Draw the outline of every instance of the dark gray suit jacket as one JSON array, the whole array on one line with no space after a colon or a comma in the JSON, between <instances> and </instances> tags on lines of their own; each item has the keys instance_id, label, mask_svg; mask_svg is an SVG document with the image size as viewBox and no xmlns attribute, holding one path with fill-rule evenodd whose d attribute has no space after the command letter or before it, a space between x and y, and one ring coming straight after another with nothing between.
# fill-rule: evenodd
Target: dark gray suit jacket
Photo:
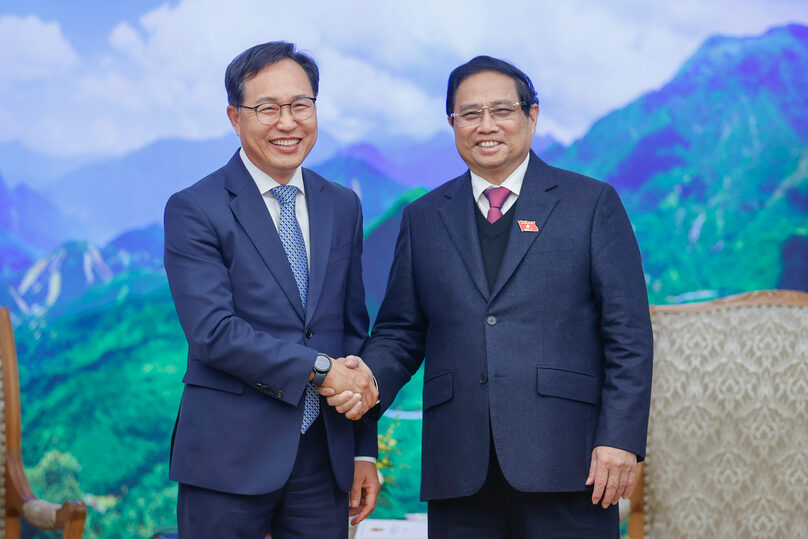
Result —
<instances>
[{"instance_id":1,"label":"dark gray suit jacket","mask_svg":"<svg viewBox=\"0 0 808 539\"><path fill-rule=\"evenodd\" d=\"M405 207L386 294L370 339L361 353L379 382L383 410L391 404L397 392L425 360L423 407L422 499L437 499L470 495L482 487L488 466L491 428L500 465L511 486L523 491L583 491L594 446L609 445L644 456L650 397L653 346L645 282L637 243L619 197L609 184L549 166L531 153L507 246L494 288L489 290L481 255L469 172L445 184Z\"/></svg>"}]
</instances>

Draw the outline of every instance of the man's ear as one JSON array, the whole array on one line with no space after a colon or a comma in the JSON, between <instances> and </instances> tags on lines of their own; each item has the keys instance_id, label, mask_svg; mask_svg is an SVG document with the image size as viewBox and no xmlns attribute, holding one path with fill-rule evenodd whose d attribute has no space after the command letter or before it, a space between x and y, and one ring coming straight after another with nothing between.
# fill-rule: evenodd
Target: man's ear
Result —
<instances>
[{"instance_id":1,"label":"man's ear","mask_svg":"<svg viewBox=\"0 0 808 539\"><path fill-rule=\"evenodd\" d=\"M531 127L531 132L534 136L536 132L537 121L539 114L540 110L538 104L532 104L529 112L528 119L530 123Z\"/></svg>"},{"instance_id":2,"label":"man's ear","mask_svg":"<svg viewBox=\"0 0 808 539\"><path fill-rule=\"evenodd\" d=\"M240 117L238 109L235 106L229 105L227 107L227 115L235 131L240 137Z\"/></svg>"}]
</instances>

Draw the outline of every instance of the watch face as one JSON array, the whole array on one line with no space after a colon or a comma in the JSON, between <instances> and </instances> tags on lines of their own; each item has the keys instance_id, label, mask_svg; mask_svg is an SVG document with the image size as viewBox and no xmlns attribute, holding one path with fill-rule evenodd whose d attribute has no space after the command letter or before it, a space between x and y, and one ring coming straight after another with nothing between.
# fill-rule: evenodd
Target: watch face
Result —
<instances>
[{"instance_id":1,"label":"watch face","mask_svg":"<svg viewBox=\"0 0 808 539\"><path fill-rule=\"evenodd\" d=\"M316 370L320 372L326 372L330 370L331 364L331 360L326 356L321 354L316 357L315 365L314 366Z\"/></svg>"}]
</instances>

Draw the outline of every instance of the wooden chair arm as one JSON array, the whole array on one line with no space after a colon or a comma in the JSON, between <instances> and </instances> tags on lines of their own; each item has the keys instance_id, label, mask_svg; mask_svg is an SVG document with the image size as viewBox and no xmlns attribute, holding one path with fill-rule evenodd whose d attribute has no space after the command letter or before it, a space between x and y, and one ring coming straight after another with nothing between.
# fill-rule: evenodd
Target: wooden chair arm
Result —
<instances>
[{"instance_id":1,"label":"wooden chair arm","mask_svg":"<svg viewBox=\"0 0 808 539\"><path fill-rule=\"evenodd\" d=\"M6 502L7 514L19 516L23 515L23 505L28 501L37 499L32 490L25 472L19 451L8 451L6 459Z\"/></svg>"},{"instance_id":2,"label":"wooden chair arm","mask_svg":"<svg viewBox=\"0 0 808 539\"><path fill-rule=\"evenodd\" d=\"M7 454L6 471L6 513L7 531L10 537L19 537L19 518L22 517L36 528L46 530L63 529L63 539L81 539L83 532L87 511L85 503L81 501L68 501L60 506L40 499L34 495L24 470L20 453L16 451L11 451Z\"/></svg>"},{"instance_id":3,"label":"wooden chair arm","mask_svg":"<svg viewBox=\"0 0 808 539\"><path fill-rule=\"evenodd\" d=\"M39 529L63 529L63 539L81 539L87 510L84 502L67 502L60 506L37 498L32 490L24 469L21 453L21 426L20 393L16 349L10 315L7 307L0 307L0 351L2 374L2 393L1 397L4 401L5 429L6 470L5 477L6 502L5 513L5 538L12 539L20 537L20 516Z\"/></svg>"},{"instance_id":4,"label":"wooden chair arm","mask_svg":"<svg viewBox=\"0 0 808 539\"><path fill-rule=\"evenodd\" d=\"M87 511L86 506L84 502L66 501L57 512L56 521L56 529L63 529L63 539L82 539Z\"/></svg>"},{"instance_id":5,"label":"wooden chair arm","mask_svg":"<svg viewBox=\"0 0 808 539\"><path fill-rule=\"evenodd\" d=\"M628 534L630 539L642 539L644 534L644 482L643 463L639 463L638 469L632 494L630 498L631 506L629 515Z\"/></svg>"}]
</instances>

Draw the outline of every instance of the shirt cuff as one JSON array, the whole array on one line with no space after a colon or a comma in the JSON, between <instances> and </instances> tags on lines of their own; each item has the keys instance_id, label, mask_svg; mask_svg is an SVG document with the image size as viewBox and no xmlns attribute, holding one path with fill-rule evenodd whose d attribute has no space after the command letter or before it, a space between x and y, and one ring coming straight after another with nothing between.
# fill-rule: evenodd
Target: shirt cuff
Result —
<instances>
[{"instance_id":1,"label":"shirt cuff","mask_svg":"<svg viewBox=\"0 0 808 539\"><path fill-rule=\"evenodd\" d=\"M377 461L377 459L373 457L365 456L357 456L353 458L355 462L363 461L364 462L371 462L375 464Z\"/></svg>"},{"instance_id":2,"label":"shirt cuff","mask_svg":"<svg viewBox=\"0 0 808 539\"><path fill-rule=\"evenodd\" d=\"M375 375L374 375L371 373L376 389L378 390L379 388ZM381 395L379 393L379 397L374 405L374 406L380 404L381 401L380 398Z\"/></svg>"}]
</instances>

